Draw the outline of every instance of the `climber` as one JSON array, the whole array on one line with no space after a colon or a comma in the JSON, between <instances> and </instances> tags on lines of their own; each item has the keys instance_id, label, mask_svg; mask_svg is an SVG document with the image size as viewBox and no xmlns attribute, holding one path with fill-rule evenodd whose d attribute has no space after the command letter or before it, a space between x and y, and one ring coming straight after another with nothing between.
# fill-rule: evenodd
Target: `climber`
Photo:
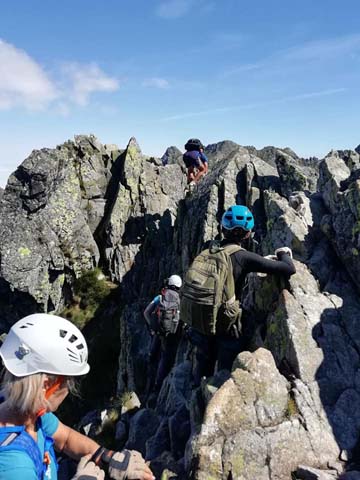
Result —
<instances>
[{"instance_id":1,"label":"climber","mask_svg":"<svg viewBox=\"0 0 360 480\"><path fill-rule=\"evenodd\" d=\"M197 183L208 171L208 159L204 153L203 154L204 147L199 139L189 139L184 147L186 151L183 156L183 160L188 170L187 178L188 184L193 185Z\"/></svg>"},{"instance_id":2,"label":"climber","mask_svg":"<svg viewBox=\"0 0 360 480\"><path fill-rule=\"evenodd\" d=\"M161 294L156 296L148 305L143 313L150 332L152 336L152 343L150 353L150 362L155 362L160 349L160 357L157 369L153 391L159 391L163 381L173 366L175 359L179 337L179 316L180 302L179 291L182 285L182 281L180 276L174 274L167 279L165 287L161 290Z\"/></svg>"},{"instance_id":3,"label":"climber","mask_svg":"<svg viewBox=\"0 0 360 480\"><path fill-rule=\"evenodd\" d=\"M184 323L191 325L190 340L195 345L196 366L194 374L194 385L199 385L201 377L213 375L216 361L218 371L224 369L231 370L232 364L237 354L246 347L246 336L241 327L241 315L242 311L239 303L247 274L251 272L259 272L280 275L286 278L295 273L291 250L287 247L278 248L275 252L275 260L266 258L252 252L245 250L242 246L249 237L254 226L254 218L247 206L235 205L228 208L222 217L222 231L225 239L220 243L212 242L209 248L200 253L195 259L186 274L181 301L181 316ZM222 299L223 303L219 305L218 298Z\"/></svg>"},{"instance_id":4,"label":"climber","mask_svg":"<svg viewBox=\"0 0 360 480\"><path fill-rule=\"evenodd\" d=\"M0 349L0 355L5 366L0 393L3 401L0 405L0 478L6 480L57 480L57 462L54 451L62 452L79 461L76 474L71 480L95 480L104 478L104 470L108 472L109 477L118 480L128 479L151 480L155 478L139 453L135 451L114 452L107 450L91 439L60 422L53 413L74 387L73 378L87 374L90 368L87 362L88 351L85 339L80 331L69 321L55 315L41 314L32 314L20 320L13 325Z\"/></svg>"}]
</instances>

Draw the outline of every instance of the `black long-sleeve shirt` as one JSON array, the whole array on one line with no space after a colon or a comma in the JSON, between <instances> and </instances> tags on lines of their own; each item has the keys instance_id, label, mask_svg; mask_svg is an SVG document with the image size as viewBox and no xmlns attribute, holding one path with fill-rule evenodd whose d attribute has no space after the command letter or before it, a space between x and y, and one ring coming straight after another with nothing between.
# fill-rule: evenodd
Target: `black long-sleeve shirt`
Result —
<instances>
[{"instance_id":1,"label":"black long-sleeve shirt","mask_svg":"<svg viewBox=\"0 0 360 480\"><path fill-rule=\"evenodd\" d=\"M288 277L296 273L295 267L290 255L284 252L279 252L277 261L265 258L255 253L244 250L240 250L231 255L235 285L236 296L239 298L241 294L245 281L246 275L251 272L255 272L268 273ZM224 242L223 245L229 244L231 242Z\"/></svg>"}]
</instances>

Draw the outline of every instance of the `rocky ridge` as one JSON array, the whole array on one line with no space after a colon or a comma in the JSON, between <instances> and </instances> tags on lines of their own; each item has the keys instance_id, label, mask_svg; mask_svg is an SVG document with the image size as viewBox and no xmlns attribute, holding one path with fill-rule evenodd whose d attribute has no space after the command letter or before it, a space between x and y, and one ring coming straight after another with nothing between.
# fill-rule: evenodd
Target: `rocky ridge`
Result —
<instances>
[{"instance_id":1,"label":"rocky ridge","mask_svg":"<svg viewBox=\"0 0 360 480\"><path fill-rule=\"evenodd\" d=\"M119 345L116 392L123 399L110 441L113 447L138 448L152 463L154 471L166 478L279 480L293 478L337 478L345 468L356 468L360 418L354 405L359 402L360 308L360 159L358 151L332 151L323 160L301 159L289 149L242 147L228 140L205 148L210 161L210 172L191 194L187 190L181 158L174 146L167 150L168 164L143 154L134 138L123 151L114 145L103 145L93 136L77 136L54 150L34 151L10 177L0 202L0 325L3 332L21 316L37 311L61 312L73 296L74 285L83 272L98 266L118 288L116 295L120 309L115 312L118 338L111 331L106 334ZM158 397L151 403L146 401L146 373L150 340L142 318L143 308L157 292L164 278L175 271L182 275L205 242L220 235L219 221L225 208L234 202L247 204L254 213L256 221L255 239L248 247L266 256L282 245L292 247L298 272L287 282L259 274L250 276L242 301L252 319L253 333L249 351L239 354L230 373L218 372L196 389L192 389L193 351L185 336L180 343L175 366L165 381ZM92 417L89 434L97 435L105 429L111 415L108 408L106 415ZM105 334L106 321L102 318L96 328ZM91 327L85 328L91 345ZM353 478L354 474L347 473L340 478Z\"/></svg>"}]
</instances>

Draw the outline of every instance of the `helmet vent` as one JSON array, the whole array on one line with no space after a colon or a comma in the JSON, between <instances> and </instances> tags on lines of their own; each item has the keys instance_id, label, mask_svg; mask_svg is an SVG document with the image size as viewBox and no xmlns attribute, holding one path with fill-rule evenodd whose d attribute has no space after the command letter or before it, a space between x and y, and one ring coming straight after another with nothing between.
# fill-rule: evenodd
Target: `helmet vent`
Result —
<instances>
[{"instance_id":1,"label":"helmet vent","mask_svg":"<svg viewBox=\"0 0 360 480\"><path fill-rule=\"evenodd\" d=\"M74 334L69 338L69 342L72 343L73 343L79 338L74 335Z\"/></svg>"},{"instance_id":2,"label":"helmet vent","mask_svg":"<svg viewBox=\"0 0 360 480\"><path fill-rule=\"evenodd\" d=\"M71 349L67 348L67 350L69 353L69 358L72 362L73 361L77 363L80 363L78 354L77 353L72 351Z\"/></svg>"},{"instance_id":3,"label":"helmet vent","mask_svg":"<svg viewBox=\"0 0 360 480\"><path fill-rule=\"evenodd\" d=\"M244 216L236 216L236 219L239 220L244 220Z\"/></svg>"},{"instance_id":4,"label":"helmet vent","mask_svg":"<svg viewBox=\"0 0 360 480\"><path fill-rule=\"evenodd\" d=\"M63 338L67 335L68 332L64 330L60 330L59 333L60 337Z\"/></svg>"},{"instance_id":5,"label":"helmet vent","mask_svg":"<svg viewBox=\"0 0 360 480\"><path fill-rule=\"evenodd\" d=\"M21 329L28 328L29 326L33 326L34 324L29 322L24 325L20 326Z\"/></svg>"},{"instance_id":6,"label":"helmet vent","mask_svg":"<svg viewBox=\"0 0 360 480\"><path fill-rule=\"evenodd\" d=\"M78 345L75 347L79 350L80 350L84 349L84 345L82 343Z\"/></svg>"}]
</instances>

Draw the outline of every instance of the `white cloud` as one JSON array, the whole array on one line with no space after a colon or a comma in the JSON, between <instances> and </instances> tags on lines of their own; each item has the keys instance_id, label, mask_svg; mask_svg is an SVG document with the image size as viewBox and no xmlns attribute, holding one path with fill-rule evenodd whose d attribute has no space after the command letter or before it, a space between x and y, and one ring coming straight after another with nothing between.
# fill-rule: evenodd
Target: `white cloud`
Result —
<instances>
[{"instance_id":1,"label":"white cloud","mask_svg":"<svg viewBox=\"0 0 360 480\"><path fill-rule=\"evenodd\" d=\"M260 69L265 65L264 62L258 62L256 63L243 64L241 65L227 70L220 74L219 77L222 78L231 77L231 76L256 70Z\"/></svg>"},{"instance_id":2,"label":"white cloud","mask_svg":"<svg viewBox=\"0 0 360 480\"><path fill-rule=\"evenodd\" d=\"M319 97L330 96L335 95L339 93L343 93L348 89L340 87L342 88L329 89L321 91L315 92L306 93L283 98L283 101L294 101L303 99L307 99Z\"/></svg>"},{"instance_id":3,"label":"white cloud","mask_svg":"<svg viewBox=\"0 0 360 480\"><path fill-rule=\"evenodd\" d=\"M318 62L332 61L336 59L347 57L352 58L360 52L360 34L354 34L345 36L308 42L283 50L277 51L272 54L253 63L239 65L222 73L219 77L227 77L254 70L265 69L268 71L277 71L284 72L286 68L289 69L296 67L302 68L305 65L315 61Z\"/></svg>"},{"instance_id":4,"label":"white cloud","mask_svg":"<svg viewBox=\"0 0 360 480\"><path fill-rule=\"evenodd\" d=\"M147 87L153 87L161 89L165 89L169 88L169 83L166 79L155 77L146 79L142 82L142 86Z\"/></svg>"},{"instance_id":5,"label":"white cloud","mask_svg":"<svg viewBox=\"0 0 360 480\"><path fill-rule=\"evenodd\" d=\"M84 64L74 62L63 65L63 71L64 75L69 85L69 97L78 105L85 106L89 103L90 95L96 92L113 92L119 89L119 80L109 76L102 71L96 63Z\"/></svg>"},{"instance_id":6,"label":"white cloud","mask_svg":"<svg viewBox=\"0 0 360 480\"><path fill-rule=\"evenodd\" d=\"M27 53L0 39L0 110L4 110L19 106L32 110L41 109L45 107L59 95L56 86L49 78L43 68L30 57Z\"/></svg>"},{"instance_id":7,"label":"white cloud","mask_svg":"<svg viewBox=\"0 0 360 480\"><path fill-rule=\"evenodd\" d=\"M349 35L330 39L320 40L306 43L302 45L291 48L283 52L279 52L279 54L282 58L293 61L310 60L322 60L336 57L352 53L360 50L360 34Z\"/></svg>"},{"instance_id":8,"label":"white cloud","mask_svg":"<svg viewBox=\"0 0 360 480\"><path fill-rule=\"evenodd\" d=\"M119 81L103 72L96 63L87 64L71 63L62 66L61 70L62 76L56 71L54 75L56 82L52 79L39 64L24 51L0 39L0 110L7 110L18 107L33 110L41 110L52 106L55 112L67 116L70 112L71 104L85 106L89 103L91 95L96 92L113 92L119 88Z\"/></svg>"},{"instance_id":9,"label":"white cloud","mask_svg":"<svg viewBox=\"0 0 360 480\"><path fill-rule=\"evenodd\" d=\"M311 92L295 95L280 98L273 100L258 102L250 104L238 105L229 106L202 111L187 112L183 114L179 114L163 118L162 121L166 122L186 119L201 116L205 116L241 110L250 110L275 105L309 99L320 97L336 95L337 94L343 93L347 90L344 88L337 88L335 89L329 89L315 92Z\"/></svg>"}]
</instances>

